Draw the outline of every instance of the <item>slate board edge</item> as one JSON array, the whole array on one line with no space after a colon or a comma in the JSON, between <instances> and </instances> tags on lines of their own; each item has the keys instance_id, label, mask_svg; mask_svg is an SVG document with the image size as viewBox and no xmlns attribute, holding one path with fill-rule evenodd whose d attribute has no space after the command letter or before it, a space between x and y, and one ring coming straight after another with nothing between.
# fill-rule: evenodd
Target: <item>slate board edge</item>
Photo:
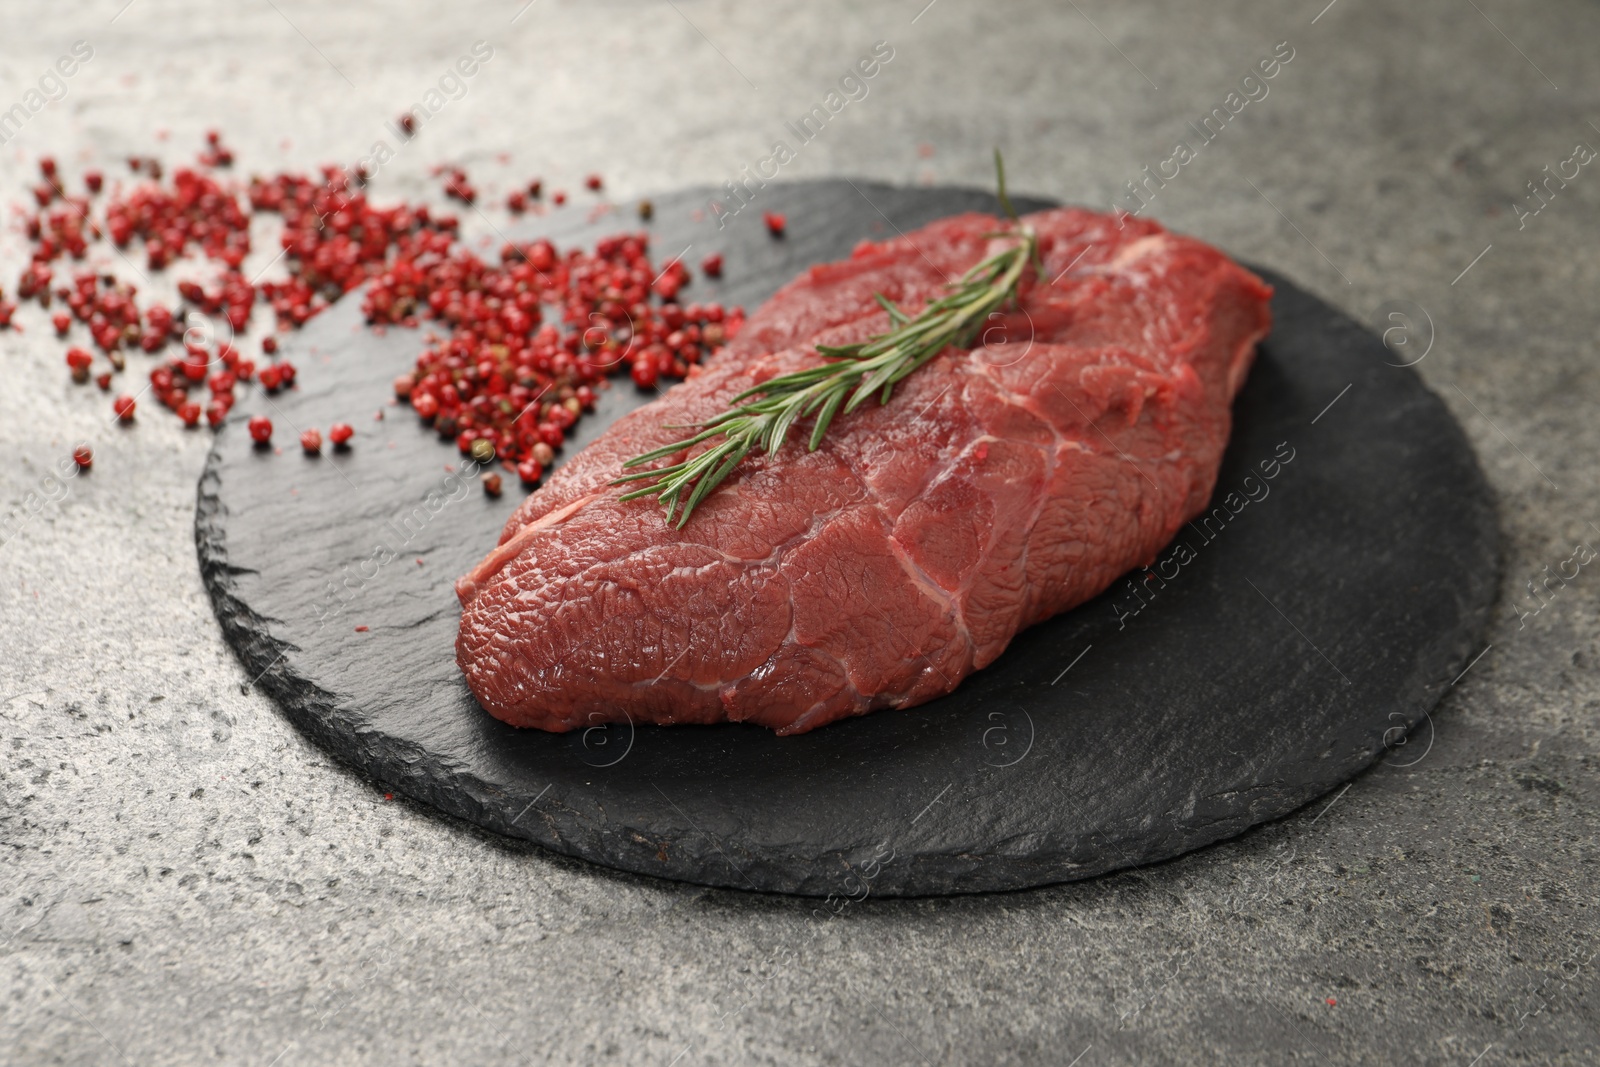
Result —
<instances>
[{"instance_id":1,"label":"slate board edge","mask_svg":"<svg viewBox=\"0 0 1600 1067\"><path fill-rule=\"evenodd\" d=\"M527 840L563 855L588 860L585 839L607 837L608 866L635 874L741 890L819 896L837 891L844 855L812 857L737 854L737 867L718 841L697 835L655 840L639 828L572 820L587 832L563 835L547 814L538 826L510 826L491 799L498 790L462 766L381 735L354 730L339 713L335 697L301 678L291 682L283 663L292 646L271 636L269 627L237 597L222 522L226 507L218 497L217 452L212 450L197 488L196 540L201 572L223 632L256 685L272 696L293 723L315 741L374 780L447 813L499 833ZM1336 775L1310 777L1300 786L1256 802L1237 815L1200 828L1174 823L1169 834L1106 841L1095 863L1073 864L1063 854L1035 853L1024 856L1004 852L952 855L927 854L885 870L872 890L879 896L919 896L1004 891L1089 878L1116 870L1168 860L1292 813L1354 777L1346 763ZM1408 729L1428 718L1458 674L1478 652L1498 592L1502 552L1494 498L1460 425L1445 412L1459 452L1469 460L1472 484L1456 487L1473 496L1485 561L1467 572L1470 580L1457 592L1464 623L1454 631L1448 676L1412 678L1400 702ZM664 866L658 856L663 848L676 857L693 856L694 877ZM451 776L453 789L437 789L429 764ZM1357 773L1370 768L1387 750L1375 747ZM1444 409L1443 401L1421 382L1427 401ZM231 419L218 433L238 433L240 419ZM1366 332L1365 327L1339 312L1354 331ZM637 839L623 852L616 846L631 835ZM796 875L796 869L809 862L810 874ZM1415 658L1430 659L1423 645ZM1183 846L1175 850L1169 841L1182 838Z\"/></svg>"}]
</instances>

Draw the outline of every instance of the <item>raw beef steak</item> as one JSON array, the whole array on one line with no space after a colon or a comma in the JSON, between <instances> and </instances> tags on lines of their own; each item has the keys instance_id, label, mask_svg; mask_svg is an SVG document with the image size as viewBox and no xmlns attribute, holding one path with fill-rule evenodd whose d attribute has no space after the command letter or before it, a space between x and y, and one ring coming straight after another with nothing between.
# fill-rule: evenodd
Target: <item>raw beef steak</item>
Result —
<instances>
[{"instance_id":1,"label":"raw beef steak","mask_svg":"<svg viewBox=\"0 0 1600 1067\"><path fill-rule=\"evenodd\" d=\"M804 424L777 455L754 454L676 530L652 497L624 503L612 481L628 458L682 437L680 429L725 409L735 394L766 379L819 361L815 343L848 344L887 329L887 316L872 298L880 292L912 314L993 249L1001 220L977 214L945 219L896 240L862 245L848 260L815 267L777 293L705 370L620 420L519 507L490 556L457 584L463 610L456 653L471 688L488 712L512 724L558 731L622 720L666 724L748 721L791 735L875 709L912 706L945 694L1000 655L1018 631L1091 598L1132 567L1146 564L1208 500L1230 428L1230 405L1269 326L1269 287L1215 249L1146 221L1062 208L1026 217L1038 234L1044 270L1024 284L1017 310L992 319L978 348L943 353L900 385L887 407L873 401L836 421L817 452L806 452Z\"/></svg>"}]
</instances>

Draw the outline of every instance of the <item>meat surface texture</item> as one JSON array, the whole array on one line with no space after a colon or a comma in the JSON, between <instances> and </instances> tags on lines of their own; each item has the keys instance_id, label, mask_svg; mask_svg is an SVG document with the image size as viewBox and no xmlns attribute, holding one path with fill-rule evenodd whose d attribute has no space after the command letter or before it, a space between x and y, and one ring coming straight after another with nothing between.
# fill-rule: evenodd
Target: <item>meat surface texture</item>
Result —
<instances>
[{"instance_id":1,"label":"meat surface texture","mask_svg":"<svg viewBox=\"0 0 1600 1067\"><path fill-rule=\"evenodd\" d=\"M889 327L875 292L913 313L1000 244L1001 220L977 214L949 218L888 242L863 244L849 259L812 268L776 294L707 368L617 422L527 499L504 529L499 547L457 585L463 608L457 647L459 665L484 709L513 725L559 732L614 721L684 724L743 720L790 735L877 709L907 707L941 696L1000 655L1017 632L1095 596L1128 569L1147 564L1208 501L1230 428L1230 405L1270 324L1268 286L1215 249L1142 220L1061 208L1026 217L1039 236L1043 270L1025 281L1017 308L992 319L973 350L948 350L907 379L885 407L874 400L835 422L817 452L804 450L810 423L801 423L777 455L753 454L676 530L653 497L623 503L613 481L626 459L684 436L678 427L710 418L746 387L821 360L814 345L852 343Z\"/></svg>"}]
</instances>

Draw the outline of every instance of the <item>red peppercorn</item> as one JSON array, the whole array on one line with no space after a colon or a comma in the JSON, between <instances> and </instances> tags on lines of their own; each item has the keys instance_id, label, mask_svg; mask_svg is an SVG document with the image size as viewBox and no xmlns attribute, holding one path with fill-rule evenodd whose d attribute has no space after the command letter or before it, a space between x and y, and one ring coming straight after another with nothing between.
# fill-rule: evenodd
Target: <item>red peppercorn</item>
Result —
<instances>
[{"instance_id":1,"label":"red peppercorn","mask_svg":"<svg viewBox=\"0 0 1600 1067\"><path fill-rule=\"evenodd\" d=\"M93 356L85 349L78 347L68 348L65 359L74 380L80 383L87 382L89 375L89 369L93 361Z\"/></svg>"},{"instance_id":2,"label":"red peppercorn","mask_svg":"<svg viewBox=\"0 0 1600 1067\"><path fill-rule=\"evenodd\" d=\"M80 470L87 470L91 467L93 460L92 448L85 442L76 446L72 454L74 462Z\"/></svg>"},{"instance_id":3,"label":"red peppercorn","mask_svg":"<svg viewBox=\"0 0 1600 1067\"><path fill-rule=\"evenodd\" d=\"M59 312L52 316L52 324L58 336L64 337L69 332L71 324L71 318L66 312Z\"/></svg>"},{"instance_id":4,"label":"red peppercorn","mask_svg":"<svg viewBox=\"0 0 1600 1067\"><path fill-rule=\"evenodd\" d=\"M552 199L553 203L559 206L565 203L566 199L566 195L564 191L557 190L552 195Z\"/></svg>"},{"instance_id":5,"label":"red peppercorn","mask_svg":"<svg viewBox=\"0 0 1600 1067\"><path fill-rule=\"evenodd\" d=\"M274 428L269 418L257 414L249 419L247 425L248 431L253 440L259 444L264 444L270 440Z\"/></svg>"},{"instance_id":6,"label":"red peppercorn","mask_svg":"<svg viewBox=\"0 0 1600 1067\"><path fill-rule=\"evenodd\" d=\"M113 410L119 420L125 423L133 421L136 409L136 403L133 397L124 394L117 397L113 403Z\"/></svg>"},{"instance_id":7,"label":"red peppercorn","mask_svg":"<svg viewBox=\"0 0 1600 1067\"><path fill-rule=\"evenodd\" d=\"M719 253L711 253L702 260L701 267L703 273L709 278L720 278L722 274L723 262L723 256Z\"/></svg>"},{"instance_id":8,"label":"red peppercorn","mask_svg":"<svg viewBox=\"0 0 1600 1067\"><path fill-rule=\"evenodd\" d=\"M431 394L422 394L413 397L412 401L415 411L425 421L432 419L438 414L439 404L436 398Z\"/></svg>"},{"instance_id":9,"label":"red peppercorn","mask_svg":"<svg viewBox=\"0 0 1600 1067\"><path fill-rule=\"evenodd\" d=\"M270 364L260 368L257 374L257 378L262 387L269 392L274 392L281 386L281 372L279 366L274 364Z\"/></svg>"},{"instance_id":10,"label":"red peppercorn","mask_svg":"<svg viewBox=\"0 0 1600 1067\"><path fill-rule=\"evenodd\" d=\"M333 423L329 431L329 439L336 446L344 447L353 435L353 429L348 423Z\"/></svg>"},{"instance_id":11,"label":"red peppercorn","mask_svg":"<svg viewBox=\"0 0 1600 1067\"><path fill-rule=\"evenodd\" d=\"M548 417L550 423L563 431L571 427L577 421L577 415L572 408L579 406L574 398L570 407L565 404L551 407Z\"/></svg>"},{"instance_id":12,"label":"red peppercorn","mask_svg":"<svg viewBox=\"0 0 1600 1067\"><path fill-rule=\"evenodd\" d=\"M214 401L206 407L205 415L209 426L214 429L221 425L228 413L230 407L223 403Z\"/></svg>"},{"instance_id":13,"label":"red peppercorn","mask_svg":"<svg viewBox=\"0 0 1600 1067\"><path fill-rule=\"evenodd\" d=\"M307 454L319 454L322 446L322 436L319 430L315 428L311 428L302 432L300 436L300 442L303 449Z\"/></svg>"},{"instance_id":14,"label":"red peppercorn","mask_svg":"<svg viewBox=\"0 0 1600 1067\"><path fill-rule=\"evenodd\" d=\"M585 179L585 187L592 191L599 191L602 187L602 179L600 175L596 174L590 174Z\"/></svg>"},{"instance_id":15,"label":"red peppercorn","mask_svg":"<svg viewBox=\"0 0 1600 1067\"><path fill-rule=\"evenodd\" d=\"M770 234L774 237L784 237L786 226L786 218L784 214L773 212L764 212L763 219Z\"/></svg>"},{"instance_id":16,"label":"red peppercorn","mask_svg":"<svg viewBox=\"0 0 1600 1067\"><path fill-rule=\"evenodd\" d=\"M104 372L94 378L97 385L102 391L109 391L112 383L112 376L110 372Z\"/></svg>"},{"instance_id":17,"label":"red peppercorn","mask_svg":"<svg viewBox=\"0 0 1600 1067\"><path fill-rule=\"evenodd\" d=\"M540 464L532 460L526 460L517 465L516 469L519 476L524 483L530 486L537 484L543 473L543 469Z\"/></svg>"},{"instance_id":18,"label":"red peppercorn","mask_svg":"<svg viewBox=\"0 0 1600 1067\"><path fill-rule=\"evenodd\" d=\"M197 426L202 413L201 406L197 403L189 401L178 404L177 414L187 427L193 428Z\"/></svg>"},{"instance_id":19,"label":"red peppercorn","mask_svg":"<svg viewBox=\"0 0 1600 1067\"><path fill-rule=\"evenodd\" d=\"M278 347L278 343L276 338L272 336L264 337L261 343L262 352L269 354L277 353Z\"/></svg>"},{"instance_id":20,"label":"red peppercorn","mask_svg":"<svg viewBox=\"0 0 1600 1067\"><path fill-rule=\"evenodd\" d=\"M98 194L101 190L103 186L103 176L101 172L97 170L89 170L84 173L84 180L87 190L92 194Z\"/></svg>"},{"instance_id":21,"label":"red peppercorn","mask_svg":"<svg viewBox=\"0 0 1600 1067\"><path fill-rule=\"evenodd\" d=\"M481 479L484 491L491 497L499 497L502 492L502 480L500 474L491 472L483 475Z\"/></svg>"},{"instance_id":22,"label":"red peppercorn","mask_svg":"<svg viewBox=\"0 0 1600 1067\"><path fill-rule=\"evenodd\" d=\"M656 386L659 374L657 367L654 363L641 360L633 365L631 372L632 379L636 385L642 388L652 388Z\"/></svg>"}]
</instances>

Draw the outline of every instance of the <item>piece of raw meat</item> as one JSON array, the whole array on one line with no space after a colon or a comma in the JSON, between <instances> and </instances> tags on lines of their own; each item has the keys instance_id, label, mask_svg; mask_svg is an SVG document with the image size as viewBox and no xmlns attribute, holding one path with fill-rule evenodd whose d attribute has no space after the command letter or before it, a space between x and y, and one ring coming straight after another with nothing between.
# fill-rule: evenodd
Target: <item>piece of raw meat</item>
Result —
<instances>
[{"instance_id":1,"label":"piece of raw meat","mask_svg":"<svg viewBox=\"0 0 1600 1067\"><path fill-rule=\"evenodd\" d=\"M774 457L755 452L676 530L653 497L622 503L614 480L628 458L680 438L681 426L705 420L753 384L821 360L813 345L852 343L889 327L875 292L914 314L952 279L995 249L1001 220L976 214L944 219L896 240L864 245L845 261L814 267L776 294L705 370L617 422L527 499L504 529L499 547L457 585L463 608L456 654L470 687L488 712L514 725L561 731L612 721L670 724L748 721L791 735L880 708L913 706L944 694L1000 655L1018 631L1091 598L1132 567L1148 563L1209 498L1230 427L1230 404L1269 325L1269 286L1216 250L1147 221L1060 208L1026 217L1039 236L1044 271L1023 286L1018 309L992 320L977 348L945 352L900 384L887 407L873 401L836 420L817 452L806 452L807 422Z\"/></svg>"}]
</instances>

